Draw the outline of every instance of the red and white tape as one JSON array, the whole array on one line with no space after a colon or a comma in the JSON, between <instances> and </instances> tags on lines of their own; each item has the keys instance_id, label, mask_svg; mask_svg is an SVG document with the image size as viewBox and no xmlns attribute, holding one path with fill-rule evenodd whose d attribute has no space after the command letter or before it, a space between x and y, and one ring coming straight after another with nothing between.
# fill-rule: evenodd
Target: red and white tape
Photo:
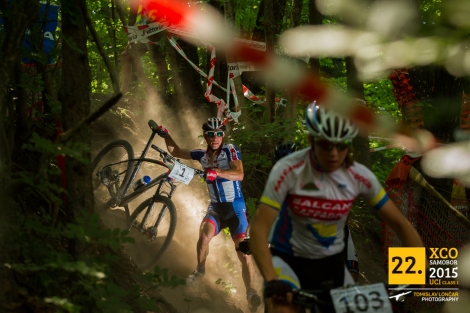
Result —
<instances>
[{"instance_id":1,"label":"red and white tape","mask_svg":"<svg viewBox=\"0 0 470 313\"><path fill-rule=\"evenodd\" d=\"M214 80L214 71L216 59L215 54L215 49L213 46L206 44L211 54L209 76L204 72L187 57L172 35L173 34L185 37L197 38L196 36L190 33L174 27L169 27L162 23L155 22L144 25L132 26L123 27L130 42L154 43L147 38L164 30L168 30L168 39L170 43L187 62L202 76L208 79L206 91L204 95L209 102L215 103L218 107L218 118L225 112L226 116L238 123L238 118L241 114L238 98L236 94L233 78L238 76L245 71L259 71L260 69L249 63L244 62L228 63L227 89L223 87ZM257 50L266 51L266 44L262 42L248 40L236 38L235 40L242 43L247 46ZM254 95L246 86L242 85L244 96L248 99L256 104L264 105L266 103ZM212 84L217 86L227 93L227 103L212 94ZM235 112L229 112L230 93L233 95L235 104ZM275 98L276 108L280 105L285 105L285 99Z\"/></svg>"}]
</instances>

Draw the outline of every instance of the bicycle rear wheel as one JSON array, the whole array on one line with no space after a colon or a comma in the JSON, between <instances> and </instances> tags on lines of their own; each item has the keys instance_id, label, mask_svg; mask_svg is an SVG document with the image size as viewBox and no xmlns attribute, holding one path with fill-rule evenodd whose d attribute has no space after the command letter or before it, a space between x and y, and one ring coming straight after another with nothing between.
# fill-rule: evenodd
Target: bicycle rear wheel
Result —
<instances>
[{"instance_id":1,"label":"bicycle rear wheel","mask_svg":"<svg viewBox=\"0 0 470 313\"><path fill-rule=\"evenodd\" d=\"M92 179L95 201L95 206L98 211L106 209L116 206L116 196L121 193L129 180L131 175L133 165L132 162L125 162L128 160L134 158L134 154L133 149L129 142L122 140L118 140L110 143L102 149L94 159L92 163ZM117 163L119 164L110 165L110 164Z\"/></svg>"},{"instance_id":2,"label":"bicycle rear wheel","mask_svg":"<svg viewBox=\"0 0 470 313\"><path fill-rule=\"evenodd\" d=\"M144 251L144 254L139 256L140 260L135 260L143 269L148 269L156 263L168 249L174 235L176 228L177 216L177 212L173 203L168 197L157 195L146 200L139 205L132 214L129 220L128 229L131 235L136 241L140 252ZM147 219L144 221L146 213L148 212Z\"/></svg>"}]
</instances>

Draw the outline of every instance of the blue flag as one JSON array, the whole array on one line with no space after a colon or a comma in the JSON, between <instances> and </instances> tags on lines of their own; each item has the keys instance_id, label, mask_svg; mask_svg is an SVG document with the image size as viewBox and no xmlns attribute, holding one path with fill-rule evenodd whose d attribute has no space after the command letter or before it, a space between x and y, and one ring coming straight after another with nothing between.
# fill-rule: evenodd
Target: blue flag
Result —
<instances>
[{"instance_id":1,"label":"blue flag","mask_svg":"<svg viewBox=\"0 0 470 313\"><path fill-rule=\"evenodd\" d=\"M59 6L51 4L41 3L39 10L39 16L43 34L44 36L43 45L43 49L46 55L50 54L54 48L56 44L55 32L57 28L58 24L58 18ZM27 51L33 52L33 46L32 41L30 35L31 31L29 26L25 35L23 43L23 48L29 50ZM21 61L25 64L32 64L36 61L30 57L23 57ZM52 57L48 57L48 64L52 64L54 61Z\"/></svg>"}]
</instances>

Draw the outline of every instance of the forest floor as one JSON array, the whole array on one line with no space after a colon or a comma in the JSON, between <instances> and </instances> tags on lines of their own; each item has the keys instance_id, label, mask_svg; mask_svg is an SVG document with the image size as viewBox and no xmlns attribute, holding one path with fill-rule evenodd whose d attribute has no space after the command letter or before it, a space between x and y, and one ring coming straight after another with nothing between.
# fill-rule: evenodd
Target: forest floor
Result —
<instances>
[{"instance_id":1,"label":"forest floor","mask_svg":"<svg viewBox=\"0 0 470 313\"><path fill-rule=\"evenodd\" d=\"M158 292L164 299L164 311L175 313L194 313L217 312L232 313L249 312L245 294L245 289L241 275L241 268L231 239L222 232L212 240L206 267L206 275L199 281L191 285L178 286L174 288L160 288ZM206 185L195 179L188 185L179 185L172 200L177 208L178 220L175 235L170 247L156 265L163 269L168 269L169 274L184 279L196 268L196 248L199 226L208 204L208 197ZM386 276L383 264L380 234L380 224L370 211L359 207L353 210L349 222L359 261L360 271L360 283L386 282ZM103 146L115 139L127 139L133 146L137 158L140 154L150 133L147 124L150 114L137 118L125 108L126 104L122 100L117 106L116 113L108 113L97 121L93 127L92 156L96 155ZM138 266L144 264L152 254L153 245L137 240L136 244L128 244L124 248L130 259ZM120 207L100 213L104 224L110 228L123 228L127 225L125 212ZM146 193L130 203L130 212L152 193ZM179 138L187 137L189 143L198 145L192 138L197 138L197 134L179 134ZM155 177L159 174L153 170L142 168L140 174ZM262 292L262 280L257 269L256 284L258 292ZM165 149L164 141L157 136L153 143ZM198 167L196 163L187 162L189 166ZM257 312L263 312L262 306ZM162 119L162 115L154 114ZM158 118L154 119L158 123Z\"/></svg>"}]
</instances>

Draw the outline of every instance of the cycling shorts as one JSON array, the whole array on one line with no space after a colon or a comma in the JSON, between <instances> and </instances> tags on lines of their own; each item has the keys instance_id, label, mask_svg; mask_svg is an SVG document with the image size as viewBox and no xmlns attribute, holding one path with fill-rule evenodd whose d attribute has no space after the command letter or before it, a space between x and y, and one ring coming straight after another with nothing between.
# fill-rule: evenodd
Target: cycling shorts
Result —
<instances>
[{"instance_id":1,"label":"cycling shorts","mask_svg":"<svg viewBox=\"0 0 470 313\"><path fill-rule=\"evenodd\" d=\"M345 225L344 230L344 237L345 247L342 253L347 267L349 271L349 272L359 274L359 269L358 260L351 234L347 225Z\"/></svg>"},{"instance_id":2,"label":"cycling shorts","mask_svg":"<svg viewBox=\"0 0 470 313\"><path fill-rule=\"evenodd\" d=\"M319 299L331 303L332 301L329 290L338 287L354 284L354 281L345 266L344 259L342 253L319 259L310 259L293 256L271 249L273 266L280 280L290 284L293 289L318 290L325 289L325 292L319 295ZM322 305L318 304L319 309L324 313L335 312L333 306L327 305Z\"/></svg>"},{"instance_id":3,"label":"cycling shorts","mask_svg":"<svg viewBox=\"0 0 470 313\"><path fill-rule=\"evenodd\" d=\"M214 236L218 234L223 229L228 227L232 238L234 241L245 237L248 224L246 213L245 201L236 201L234 202L230 202L210 203L206 215L203 220L203 223L210 223L215 227Z\"/></svg>"}]
</instances>

